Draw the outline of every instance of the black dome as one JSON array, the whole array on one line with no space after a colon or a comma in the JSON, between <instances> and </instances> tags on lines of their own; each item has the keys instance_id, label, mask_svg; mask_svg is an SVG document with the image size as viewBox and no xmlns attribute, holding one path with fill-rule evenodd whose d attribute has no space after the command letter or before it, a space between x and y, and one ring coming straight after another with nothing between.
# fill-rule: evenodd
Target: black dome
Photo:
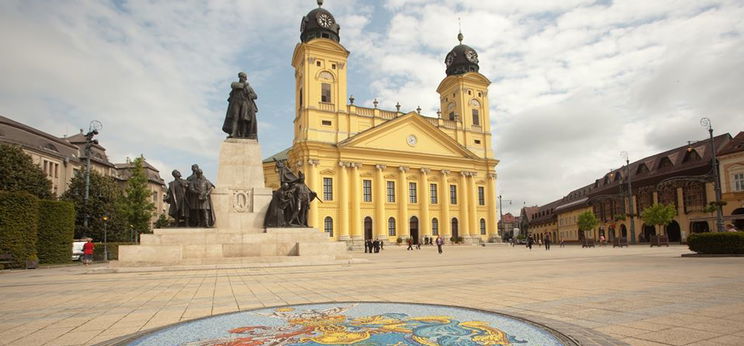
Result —
<instances>
[{"instance_id":1,"label":"black dome","mask_svg":"<svg viewBox=\"0 0 744 346\"><path fill-rule=\"evenodd\" d=\"M452 75L463 74L469 72L479 72L478 57L477 52L472 48L466 45L462 44L462 33L457 36L460 44L456 46L447 54L445 59L446 69L446 75Z\"/></svg>"},{"instance_id":2,"label":"black dome","mask_svg":"<svg viewBox=\"0 0 744 346\"><path fill-rule=\"evenodd\" d=\"M307 42L316 38L325 38L340 42L339 33L340 27L336 22L332 14L328 11L320 7L318 7L309 12L307 15L302 18L300 32L301 30L301 42Z\"/></svg>"}]
</instances>

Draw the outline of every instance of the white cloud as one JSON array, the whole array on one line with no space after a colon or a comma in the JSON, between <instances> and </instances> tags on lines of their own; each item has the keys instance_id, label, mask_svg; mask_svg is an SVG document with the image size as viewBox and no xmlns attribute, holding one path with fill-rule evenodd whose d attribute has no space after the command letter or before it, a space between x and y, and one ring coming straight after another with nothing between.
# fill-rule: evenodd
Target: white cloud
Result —
<instances>
[{"instance_id":1,"label":"white cloud","mask_svg":"<svg viewBox=\"0 0 744 346\"><path fill-rule=\"evenodd\" d=\"M444 76L443 57L456 43L459 16L465 41L479 52L481 72L493 82L489 90L495 154L499 161L499 193L512 203L515 214L525 200L528 205L548 203L623 164L618 152L628 151L632 161L708 135L698 124L700 116L709 116L717 133L738 133L744 120L744 98L740 93L744 72L744 4L737 0L671 1L614 1L603 5L591 0L551 1L389 0L382 3L336 0L325 3L341 26L341 43L351 51L349 93L357 95L359 104L369 105L376 96L384 109L393 109L397 101L405 112L421 106L425 114L433 116L440 104L435 89ZM202 1L164 2L130 0L118 6L108 2L0 2L0 43L4 47L0 75L0 110L2 114L54 134L73 134L96 118L105 124L100 138L113 160L123 161L125 153L140 152L159 164L166 180L171 167L184 169L199 161L208 173L215 170L214 163L223 134L219 131L224 117L228 83L243 69L259 94L259 135L267 157L291 144L287 136L262 136L262 133L291 133L293 110L293 74L289 62L294 45L299 41L299 19L315 6L304 1Z\"/></svg>"}]
</instances>

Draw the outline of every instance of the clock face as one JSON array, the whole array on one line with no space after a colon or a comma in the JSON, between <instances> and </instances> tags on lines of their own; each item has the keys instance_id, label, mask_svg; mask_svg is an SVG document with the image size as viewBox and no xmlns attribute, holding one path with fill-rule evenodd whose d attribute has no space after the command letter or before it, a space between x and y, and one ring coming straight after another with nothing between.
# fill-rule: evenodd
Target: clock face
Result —
<instances>
[{"instance_id":1,"label":"clock face","mask_svg":"<svg viewBox=\"0 0 744 346\"><path fill-rule=\"evenodd\" d=\"M478 63L478 57L476 52L472 50L467 50L466 52L465 50L465 55L468 60L473 63Z\"/></svg>"},{"instance_id":2,"label":"clock face","mask_svg":"<svg viewBox=\"0 0 744 346\"><path fill-rule=\"evenodd\" d=\"M408 145L413 146L415 146L417 144L417 140L416 136L412 135L410 135L407 137L407 141Z\"/></svg>"},{"instance_id":3,"label":"clock face","mask_svg":"<svg viewBox=\"0 0 744 346\"><path fill-rule=\"evenodd\" d=\"M446 65L449 66L453 63L455 56L455 54L453 53L449 53L451 54L448 54L445 60Z\"/></svg>"},{"instance_id":4,"label":"clock face","mask_svg":"<svg viewBox=\"0 0 744 346\"><path fill-rule=\"evenodd\" d=\"M333 20L329 15L325 13L320 13L317 17L318 24L325 28L329 28L333 25Z\"/></svg>"}]
</instances>

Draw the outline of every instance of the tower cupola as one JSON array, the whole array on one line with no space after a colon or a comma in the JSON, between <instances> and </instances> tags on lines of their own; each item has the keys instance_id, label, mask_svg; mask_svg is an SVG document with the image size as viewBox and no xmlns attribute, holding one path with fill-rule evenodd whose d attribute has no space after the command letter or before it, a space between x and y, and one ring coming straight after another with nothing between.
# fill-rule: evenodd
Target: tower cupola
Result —
<instances>
[{"instance_id":1,"label":"tower cupola","mask_svg":"<svg viewBox=\"0 0 744 346\"><path fill-rule=\"evenodd\" d=\"M313 9L305 16L301 19L301 42L307 42L316 38L327 38L339 42L340 40L339 35L340 27L333 16L330 12L322 8L323 0L317 0L318 8Z\"/></svg>"},{"instance_id":2,"label":"tower cupola","mask_svg":"<svg viewBox=\"0 0 744 346\"><path fill-rule=\"evenodd\" d=\"M448 76L462 74L469 72L479 72L478 57L477 52L472 48L466 45L462 44L463 38L461 31L458 35L459 45L455 46L446 56L445 60L446 68L446 73Z\"/></svg>"}]
</instances>

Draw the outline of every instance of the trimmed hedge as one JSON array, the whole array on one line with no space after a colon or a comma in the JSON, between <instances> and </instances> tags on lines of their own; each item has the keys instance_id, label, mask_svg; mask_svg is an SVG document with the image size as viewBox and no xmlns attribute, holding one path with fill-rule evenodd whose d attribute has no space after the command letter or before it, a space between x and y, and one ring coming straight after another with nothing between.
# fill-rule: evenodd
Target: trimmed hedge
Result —
<instances>
[{"instance_id":1,"label":"trimmed hedge","mask_svg":"<svg viewBox=\"0 0 744 346\"><path fill-rule=\"evenodd\" d=\"M700 253L707 254L744 254L744 232L706 232L704 233L698 233L690 235L687 240L690 250Z\"/></svg>"},{"instance_id":2,"label":"trimmed hedge","mask_svg":"<svg viewBox=\"0 0 744 346\"><path fill-rule=\"evenodd\" d=\"M24 267L27 261L38 261L36 250L38 219L38 209L39 203L36 197L26 192L14 192L0 191L0 254L8 254L12 255L12 267Z\"/></svg>"},{"instance_id":3,"label":"trimmed hedge","mask_svg":"<svg viewBox=\"0 0 744 346\"><path fill-rule=\"evenodd\" d=\"M109 242L107 248L108 252L109 260L118 260L118 247L121 245L139 245L131 242ZM95 244L93 258L94 261L104 261L104 242L96 243Z\"/></svg>"},{"instance_id":4,"label":"trimmed hedge","mask_svg":"<svg viewBox=\"0 0 744 346\"><path fill-rule=\"evenodd\" d=\"M54 264L67 263L71 262L72 247L75 225L75 212L73 203L64 201L59 201L41 200L39 203L39 219L37 249L38 253L39 261L46 264Z\"/></svg>"}]
</instances>

